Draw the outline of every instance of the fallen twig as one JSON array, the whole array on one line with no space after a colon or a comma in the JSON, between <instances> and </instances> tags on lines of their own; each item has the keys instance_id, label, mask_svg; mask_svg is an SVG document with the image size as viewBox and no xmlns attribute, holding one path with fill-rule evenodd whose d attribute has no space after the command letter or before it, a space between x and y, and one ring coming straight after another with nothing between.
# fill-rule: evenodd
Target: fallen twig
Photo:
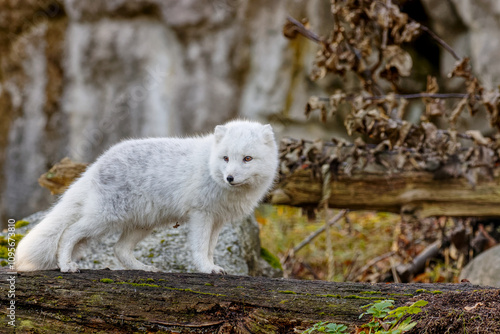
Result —
<instances>
[{"instance_id":1,"label":"fallen twig","mask_svg":"<svg viewBox=\"0 0 500 334\"><path fill-rule=\"evenodd\" d=\"M324 231L325 231L327 227L330 227L339 221L347 212L347 210L340 210L339 213L338 213L323 226L316 231L312 233L288 253L283 262L286 263L289 259L291 257L297 252L308 244Z\"/></svg>"}]
</instances>

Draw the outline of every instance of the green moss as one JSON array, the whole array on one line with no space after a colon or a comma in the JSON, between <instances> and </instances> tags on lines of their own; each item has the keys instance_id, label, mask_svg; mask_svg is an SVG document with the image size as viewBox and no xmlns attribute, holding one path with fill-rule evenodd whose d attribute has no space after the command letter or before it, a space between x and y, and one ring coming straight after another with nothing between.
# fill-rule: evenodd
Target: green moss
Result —
<instances>
[{"instance_id":1,"label":"green moss","mask_svg":"<svg viewBox=\"0 0 500 334\"><path fill-rule=\"evenodd\" d=\"M315 295L318 297L336 298L339 299L355 299L374 300L380 300L380 297L363 296L353 295L342 296L337 294L325 294L323 295Z\"/></svg>"},{"instance_id":2,"label":"green moss","mask_svg":"<svg viewBox=\"0 0 500 334\"><path fill-rule=\"evenodd\" d=\"M426 289L419 289L415 291L417 292L415 293L428 293L437 294L441 294L444 292L437 290L430 291Z\"/></svg>"},{"instance_id":3,"label":"green moss","mask_svg":"<svg viewBox=\"0 0 500 334\"><path fill-rule=\"evenodd\" d=\"M283 290L279 290L278 293L289 294L297 294L297 293L293 291Z\"/></svg>"},{"instance_id":4,"label":"green moss","mask_svg":"<svg viewBox=\"0 0 500 334\"><path fill-rule=\"evenodd\" d=\"M206 283L203 285L208 286L212 286L214 285L210 283Z\"/></svg>"},{"instance_id":5,"label":"green moss","mask_svg":"<svg viewBox=\"0 0 500 334\"><path fill-rule=\"evenodd\" d=\"M263 247L261 247L260 256L267 262L271 265L271 267L276 269L283 270L280 260L278 258L265 248Z\"/></svg>"},{"instance_id":6,"label":"green moss","mask_svg":"<svg viewBox=\"0 0 500 334\"><path fill-rule=\"evenodd\" d=\"M29 320L20 320L18 326L19 328L23 328L28 329L35 328L35 326L33 322Z\"/></svg>"},{"instance_id":7,"label":"green moss","mask_svg":"<svg viewBox=\"0 0 500 334\"><path fill-rule=\"evenodd\" d=\"M30 224L30 222L22 220L20 220L16 222L14 226L15 228L16 229L21 228Z\"/></svg>"},{"instance_id":8,"label":"green moss","mask_svg":"<svg viewBox=\"0 0 500 334\"><path fill-rule=\"evenodd\" d=\"M55 279L62 279L64 277L60 276L56 276L58 277L55 277Z\"/></svg>"},{"instance_id":9,"label":"green moss","mask_svg":"<svg viewBox=\"0 0 500 334\"><path fill-rule=\"evenodd\" d=\"M100 305L102 304L104 299L103 298L102 296L98 294L93 294L89 299L89 303L93 305Z\"/></svg>"},{"instance_id":10,"label":"green moss","mask_svg":"<svg viewBox=\"0 0 500 334\"><path fill-rule=\"evenodd\" d=\"M180 291L188 292L205 295L220 296L225 296L227 295L204 292L192 290L193 289L185 289L169 287L166 287L154 284L143 283L123 282L113 282L116 284L127 285L145 287L164 288L164 289ZM150 278L146 280L148 281L153 281L155 280ZM140 280L145 281L144 278Z\"/></svg>"},{"instance_id":11,"label":"green moss","mask_svg":"<svg viewBox=\"0 0 500 334\"><path fill-rule=\"evenodd\" d=\"M104 278L100 279L100 282L105 283L113 283L115 282L111 279L107 278Z\"/></svg>"},{"instance_id":12,"label":"green moss","mask_svg":"<svg viewBox=\"0 0 500 334\"><path fill-rule=\"evenodd\" d=\"M15 245L14 244L14 248L24 236L25 235L19 234L15 234L13 237L9 238L4 236L0 236L0 258L8 259L8 249L13 247L8 243L14 241Z\"/></svg>"},{"instance_id":13,"label":"green moss","mask_svg":"<svg viewBox=\"0 0 500 334\"><path fill-rule=\"evenodd\" d=\"M378 291L365 291L361 292L361 294L380 294L380 292Z\"/></svg>"},{"instance_id":14,"label":"green moss","mask_svg":"<svg viewBox=\"0 0 500 334\"><path fill-rule=\"evenodd\" d=\"M160 288L160 286L158 285L145 283L141 283L123 282L117 282L114 284L122 284L134 286L151 287Z\"/></svg>"},{"instance_id":15,"label":"green moss","mask_svg":"<svg viewBox=\"0 0 500 334\"><path fill-rule=\"evenodd\" d=\"M324 294L326 295L315 295L318 297L322 297L337 298L342 298L342 296L338 295L328 294Z\"/></svg>"},{"instance_id":16,"label":"green moss","mask_svg":"<svg viewBox=\"0 0 500 334\"><path fill-rule=\"evenodd\" d=\"M181 291L189 292L199 294L205 295L220 296L225 296L227 295L219 294L209 293L205 292L197 291L190 289L184 289L168 287L164 287L165 289Z\"/></svg>"},{"instance_id":17,"label":"green moss","mask_svg":"<svg viewBox=\"0 0 500 334\"><path fill-rule=\"evenodd\" d=\"M369 297L354 295L348 295L341 298L348 299L358 299L375 300L380 300L380 297Z\"/></svg>"},{"instance_id":18,"label":"green moss","mask_svg":"<svg viewBox=\"0 0 500 334\"><path fill-rule=\"evenodd\" d=\"M389 293L389 296L403 296L412 297L415 295L408 293L403 294L401 293Z\"/></svg>"}]
</instances>

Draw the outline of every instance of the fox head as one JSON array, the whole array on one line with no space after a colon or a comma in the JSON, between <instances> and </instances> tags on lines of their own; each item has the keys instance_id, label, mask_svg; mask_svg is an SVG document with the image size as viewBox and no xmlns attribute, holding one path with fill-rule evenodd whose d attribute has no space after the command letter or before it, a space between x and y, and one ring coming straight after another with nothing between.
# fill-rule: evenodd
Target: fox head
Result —
<instances>
[{"instance_id":1,"label":"fox head","mask_svg":"<svg viewBox=\"0 0 500 334\"><path fill-rule=\"evenodd\" d=\"M278 153L273 131L271 126L249 121L233 121L224 125L220 125L215 128L213 145L210 158L210 174L215 181L224 187L236 189L250 187L269 187L273 181L276 174L278 163Z\"/></svg>"}]
</instances>

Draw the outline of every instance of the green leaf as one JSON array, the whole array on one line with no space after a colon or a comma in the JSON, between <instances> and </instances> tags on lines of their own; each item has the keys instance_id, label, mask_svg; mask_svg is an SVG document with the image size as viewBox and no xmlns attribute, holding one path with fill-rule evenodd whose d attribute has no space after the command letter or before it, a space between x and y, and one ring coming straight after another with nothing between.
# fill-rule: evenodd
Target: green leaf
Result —
<instances>
[{"instance_id":1,"label":"green leaf","mask_svg":"<svg viewBox=\"0 0 500 334\"><path fill-rule=\"evenodd\" d=\"M428 303L429 302L424 300L420 300L416 302L411 305L411 306L422 307L427 305Z\"/></svg>"}]
</instances>

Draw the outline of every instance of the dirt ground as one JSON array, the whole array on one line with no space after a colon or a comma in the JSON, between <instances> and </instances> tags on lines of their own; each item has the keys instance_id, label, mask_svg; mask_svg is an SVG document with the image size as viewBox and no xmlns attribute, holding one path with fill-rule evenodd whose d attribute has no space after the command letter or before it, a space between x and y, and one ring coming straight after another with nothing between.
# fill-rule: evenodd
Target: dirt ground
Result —
<instances>
[{"instance_id":1,"label":"dirt ground","mask_svg":"<svg viewBox=\"0 0 500 334\"><path fill-rule=\"evenodd\" d=\"M466 333L470 334L481 333L500 333L500 290L487 290L467 292L453 292L428 296L425 298L429 303L420 314L414 315L413 318L418 324L408 333L417 334L443 334Z\"/></svg>"}]
</instances>

